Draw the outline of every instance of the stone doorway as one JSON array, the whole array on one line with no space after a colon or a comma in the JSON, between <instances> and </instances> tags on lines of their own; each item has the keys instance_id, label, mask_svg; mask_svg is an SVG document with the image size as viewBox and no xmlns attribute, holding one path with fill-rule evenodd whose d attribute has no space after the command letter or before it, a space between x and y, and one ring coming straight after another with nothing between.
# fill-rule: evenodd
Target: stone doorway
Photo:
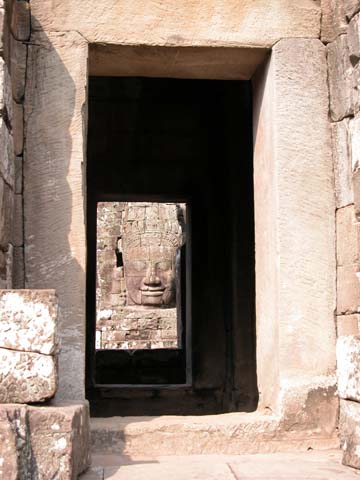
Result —
<instances>
[{"instance_id":1,"label":"stone doorway","mask_svg":"<svg viewBox=\"0 0 360 480\"><path fill-rule=\"evenodd\" d=\"M203 414L256 410L258 396L256 381L255 324L254 221L252 163L252 112L251 83L246 81L199 80L158 78L93 76L89 80L89 108L87 181L88 203L88 303L87 392L93 415ZM100 200L114 201L119 199L147 201L152 198L160 201L185 199L191 208L191 256L194 261L188 264L192 285L187 298L186 341L181 349L126 350L95 351L94 327L95 323L94 282L95 275L96 207Z\"/></svg>"}]
</instances>

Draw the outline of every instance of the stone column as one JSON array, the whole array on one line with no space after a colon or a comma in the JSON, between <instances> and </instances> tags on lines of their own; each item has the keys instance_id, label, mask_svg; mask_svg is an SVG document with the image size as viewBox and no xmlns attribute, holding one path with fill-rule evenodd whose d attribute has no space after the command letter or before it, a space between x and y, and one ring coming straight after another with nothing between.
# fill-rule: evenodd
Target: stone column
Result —
<instances>
[{"instance_id":1,"label":"stone column","mask_svg":"<svg viewBox=\"0 0 360 480\"><path fill-rule=\"evenodd\" d=\"M257 75L254 82L255 94L254 119L254 171L255 195L257 333L258 343L257 347L258 377L261 407L277 411L290 421L293 414L298 418L305 409L303 424L313 423L331 432L335 428L337 405L335 393L335 281L336 277L335 254L335 207L333 185L333 173L328 115L328 97L325 47L317 39L286 39L277 43L267 64ZM326 402L326 421L316 417L314 411Z\"/></svg>"},{"instance_id":2,"label":"stone column","mask_svg":"<svg viewBox=\"0 0 360 480\"><path fill-rule=\"evenodd\" d=\"M25 110L25 133L24 186L26 287L31 289L52 288L56 290L59 299L60 313L59 332L62 346L59 361L59 374L60 382L56 400L80 400L84 398L85 330L85 268L86 250L85 227L84 130L86 116L87 52L87 42L76 32L58 32L46 33L40 32L32 35L28 56L28 68Z\"/></svg>"}]
</instances>

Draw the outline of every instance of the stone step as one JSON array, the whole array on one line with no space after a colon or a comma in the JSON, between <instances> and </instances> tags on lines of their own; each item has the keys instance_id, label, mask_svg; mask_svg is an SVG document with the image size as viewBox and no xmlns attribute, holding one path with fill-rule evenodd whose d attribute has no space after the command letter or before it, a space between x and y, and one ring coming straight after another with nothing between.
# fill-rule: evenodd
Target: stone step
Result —
<instances>
[{"instance_id":1,"label":"stone step","mask_svg":"<svg viewBox=\"0 0 360 480\"><path fill-rule=\"evenodd\" d=\"M317 431L304 430L300 431L288 429L282 424L277 416L255 413L236 413L202 416L127 417L91 418L91 438L93 452L100 453L135 456L139 455L152 456L160 454L167 455L224 454L268 453L282 451L305 451L310 449L319 450L338 448L340 442L336 436L323 438Z\"/></svg>"}]
</instances>

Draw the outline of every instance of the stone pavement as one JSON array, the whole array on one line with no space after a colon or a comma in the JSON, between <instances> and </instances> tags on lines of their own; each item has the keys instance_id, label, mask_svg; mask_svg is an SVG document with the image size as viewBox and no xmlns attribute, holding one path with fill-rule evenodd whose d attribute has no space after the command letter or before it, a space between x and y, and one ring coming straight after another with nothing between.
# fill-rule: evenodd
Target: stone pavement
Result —
<instances>
[{"instance_id":1,"label":"stone pavement","mask_svg":"<svg viewBox=\"0 0 360 480\"><path fill-rule=\"evenodd\" d=\"M227 455L160 456L150 459L132 458L124 456L106 455L93 455L93 466L88 472L81 476L79 480L234 480L352 480L360 479L360 472L344 466L341 463L342 451L311 452L244 455L231 456Z\"/></svg>"}]
</instances>

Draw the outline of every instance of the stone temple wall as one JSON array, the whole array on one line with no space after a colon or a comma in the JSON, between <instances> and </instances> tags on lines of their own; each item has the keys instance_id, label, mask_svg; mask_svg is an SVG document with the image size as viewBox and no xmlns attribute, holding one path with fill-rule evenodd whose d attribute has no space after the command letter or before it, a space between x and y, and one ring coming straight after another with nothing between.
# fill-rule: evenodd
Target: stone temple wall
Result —
<instances>
[{"instance_id":1,"label":"stone temple wall","mask_svg":"<svg viewBox=\"0 0 360 480\"><path fill-rule=\"evenodd\" d=\"M30 7L28 2L24 0L10 1L0 1L0 27L2 31L2 39L0 47L0 141L1 148L0 157L0 288L22 288L24 284L23 212L23 199L22 195L23 185L22 171L23 157L23 103L25 92L25 83L27 48L26 44L30 37Z\"/></svg>"},{"instance_id":2,"label":"stone temple wall","mask_svg":"<svg viewBox=\"0 0 360 480\"><path fill-rule=\"evenodd\" d=\"M128 306L126 285L122 260L122 252L121 241L124 231L124 218L127 202L99 202L97 209L97 262L96 285L96 349L141 349L178 348L177 321L177 308L154 308L137 305ZM134 209L137 217L143 215L150 204L146 203L136 203ZM167 209L167 204L163 204L163 209Z\"/></svg>"},{"instance_id":3,"label":"stone temple wall","mask_svg":"<svg viewBox=\"0 0 360 480\"><path fill-rule=\"evenodd\" d=\"M323 0L322 40L327 46L331 122L335 179L337 248L337 300L336 317L338 338L337 342L338 388L340 399L340 431L345 463L360 469L360 456L358 451L360 442L359 428L360 418L360 236L360 4L359 0Z\"/></svg>"}]
</instances>

